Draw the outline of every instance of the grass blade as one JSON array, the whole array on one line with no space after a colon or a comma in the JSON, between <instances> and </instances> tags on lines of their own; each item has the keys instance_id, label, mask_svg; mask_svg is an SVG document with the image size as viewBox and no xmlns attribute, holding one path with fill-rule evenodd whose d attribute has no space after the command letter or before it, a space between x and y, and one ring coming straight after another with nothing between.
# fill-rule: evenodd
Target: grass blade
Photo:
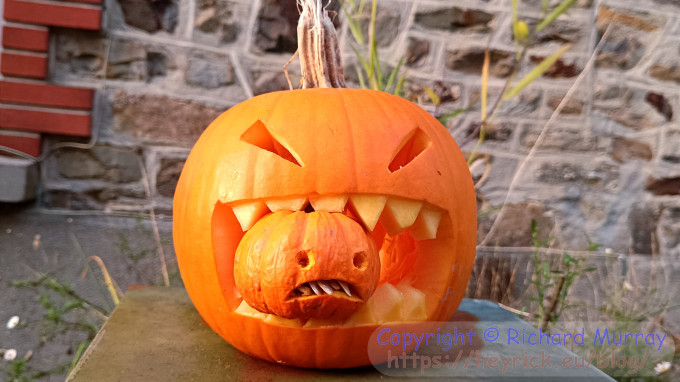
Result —
<instances>
[{"instance_id":1,"label":"grass blade","mask_svg":"<svg viewBox=\"0 0 680 382\"><path fill-rule=\"evenodd\" d=\"M543 30L568 9L577 1L575 0L566 0L561 3L536 26L536 33L537 33Z\"/></svg>"},{"instance_id":2,"label":"grass blade","mask_svg":"<svg viewBox=\"0 0 680 382\"><path fill-rule=\"evenodd\" d=\"M374 59L375 69L374 67L375 81L377 86L376 90L382 91L383 89L383 75L381 69L380 61L378 52L374 44L374 47L375 51L371 53L374 55Z\"/></svg>"},{"instance_id":3,"label":"grass blade","mask_svg":"<svg viewBox=\"0 0 680 382\"><path fill-rule=\"evenodd\" d=\"M69 367L67 375L68 374L72 373L71 372L75 367L80 359L83 353L87 348L89 344L89 341L82 341L78 346L74 357Z\"/></svg>"},{"instance_id":4,"label":"grass blade","mask_svg":"<svg viewBox=\"0 0 680 382\"><path fill-rule=\"evenodd\" d=\"M95 261L99 266L103 276L104 280L103 280L116 307L119 303L119 294L116 287L108 271L101 258L97 255L88 257L88 261ZM85 267L82 274L81 278L85 276L88 268Z\"/></svg>"},{"instance_id":5,"label":"grass blade","mask_svg":"<svg viewBox=\"0 0 680 382\"><path fill-rule=\"evenodd\" d=\"M371 15L369 27L369 39L370 63L369 67L370 69L367 73L369 78L369 82L374 90L378 90L378 86L376 82L376 78L374 74L374 68L376 67L377 51L376 47L375 28L377 13L377 0L372 1Z\"/></svg>"},{"instance_id":6,"label":"grass blade","mask_svg":"<svg viewBox=\"0 0 680 382\"><path fill-rule=\"evenodd\" d=\"M366 2L366 0L361 0L358 8L358 12L361 13L362 13Z\"/></svg>"},{"instance_id":7,"label":"grass blade","mask_svg":"<svg viewBox=\"0 0 680 382\"><path fill-rule=\"evenodd\" d=\"M453 118L465 112L469 111L469 109L459 109L450 113L440 116L438 119L441 123L445 125L447 120L451 118Z\"/></svg>"},{"instance_id":8,"label":"grass blade","mask_svg":"<svg viewBox=\"0 0 680 382\"><path fill-rule=\"evenodd\" d=\"M343 6L343 10L346 15L347 23L348 21L348 26L355 40L362 46L365 42L364 36L360 25L357 20L354 16L349 13L351 12L344 7Z\"/></svg>"},{"instance_id":9,"label":"grass blade","mask_svg":"<svg viewBox=\"0 0 680 382\"><path fill-rule=\"evenodd\" d=\"M356 48L352 46L352 48L363 69L366 73L369 73L370 69L368 65L370 64L366 61L366 60Z\"/></svg>"},{"instance_id":10,"label":"grass blade","mask_svg":"<svg viewBox=\"0 0 680 382\"><path fill-rule=\"evenodd\" d=\"M364 77L362 70L357 66L355 66L357 73L360 85L362 89L367 89L366 83Z\"/></svg>"},{"instance_id":11,"label":"grass blade","mask_svg":"<svg viewBox=\"0 0 680 382\"><path fill-rule=\"evenodd\" d=\"M431 88L427 86L423 86L423 89L435 106L439 106L440 102L441 102L440 98Z\"/></svg>"},{"instance_id":12,"label":"grass blade","mask_svg":"<svg viewBox=\"0 0 680 382\"><path fill-rule=\"evenodd\" d=\"M401 68L405 59L405 56L402 56L397 65L392 71L389 76L387 82L385 86L385 90L388 91L392 86L397 76L397 75Z\"/></svg>"},{"instance_id":13,"label":"grass blade","mask_svg":"<svg viewBox=\"0 0 680 382\"><path fill-rule=\"evenodd\" d=\"M488 86L489 69L490 59L490 53L488 47L485 51L482 73L481 99L481 120L482 122L486 121L487 113L487 108Z\"/></svg>"},{"instance_id":14,"label":"grass blade","mask_svg":"<svg viewBox=\"0 0 680 382\"><path fill-rule=\"evenodd\" d=\"M571 44L564 46L554 54L546 58L533 69L523 78L513 88L503 95L503 101L507 100L518 94L522 89L539 77L553 65L565 52L571 48Z\"/></svg>"},{"instance_id":15,"label":"grass blade","mask_svg":"<svg viewBox=\"0 0 680 382\"><path fill-rule=\"evenodd\" d=\"M394 95L401 96L401 94L404 82L405 82L406 74L407 73L403 73L400 77L395 88Z\"/></svg>"},{"instance_id":16,"label":"grass blade","mask_svg":"<svg viewBox=\"0 0 680 382\"><path fill-rule=\"evenodd\" d=\"M517 31L518 17L518 1L516 0L512 0L512 23L513 31L515 35L515 41L518 41Z\"/></svg>"}]
</instances>

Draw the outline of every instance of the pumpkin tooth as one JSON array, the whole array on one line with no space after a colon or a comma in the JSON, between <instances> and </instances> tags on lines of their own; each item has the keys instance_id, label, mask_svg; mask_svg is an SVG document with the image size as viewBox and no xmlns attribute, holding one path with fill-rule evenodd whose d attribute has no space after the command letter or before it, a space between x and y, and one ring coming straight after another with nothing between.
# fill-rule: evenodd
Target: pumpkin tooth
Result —
<instances>
[{"instance_id":1,"label":"pumpkin tooth","mask_svg":"<svg viewBox=\"0 0 680 382\"><path fill-rule=\"evenodd\" d=\"M349 201L354 210L367 229L371 231L374 229L381 215L387 201L387 196L381 195L357 194L355 195L350 195Z\"/></svg>"},{"instance_id":2,"label":"pumpkin tooth","mask_svg":"<svg viewBox=\"0 0 680 382\"><path fill-rule=\"evenodd\" d=\"M299 197L289 197L281 199L277 199L269 200L265 201L268 208L273 212L281 210L297 211L302 210L305 206L308 200L306 196Z\"/></svg>"},{"instance_id":3,"label":"pumpkin tooth","mask_svg":"<svg viewBox=\"0 0 680 382\"><path fill-rule=\"evenodd\" d=\"M333 291L331 287L327 282L328 281L323 281L319 280L321 281L317 281L318 284L321 288L325 292L329 295L333 295Z\"/></svg>"},{"instance_id":4,"label":"pumpkin tooth","mask_svg":"<svg viewBox=\"0 0 680 382\"><path fill-rule=\"evenodd\" d=\"M436 238L438 227L441 219L442 211L427 207L423 207L411 228L410 231L412 237L417 240L427 240Z\"/></svg>"},{"instance_id":5,"label":"pumpkin tooth","mask_svg":"<svg viewBox=\"0 0 680 382\"><path fill-rule=\"evenodd\" d=\"M348 283L338 280L340 281L338 281L340 285L346 294L350 297L352 296Z\"/></svg>"},{"instance_id":6,"label":"pumpkin tooth","mask_svg":"<svg viewBox=\"0 0 680 382\"><path fill-rule=\"evenodd\" d=\"M339 195L315 195L309 196L309 200L315 211L338 212L343 212L347 203L349 196L345 194Z\"/></svg>"},{"instance_id":7,"label":"pumpkin tooth","mask_svg":"<svg viewBox=\"0 0 680 382\"><path fill-rule=\"evenodd\" d=\"M247 202L232 206L233 211L244 232L248 230L263 216L269 212L267 205L261 201L257 201L253 202Z\"/></svg>"},{"instance_id":8,"label":"pumpkin tooth","mask_svg":"<svg viewBox=\"0 0 680 382\"><path fill-rule=\"evenodd\" d=\"M388 234L394 236L403 230L413 225L418 216L424 202L398 197L390 197L387 202L381 216L381 221Z\"/></svg>"},{"instance_id":9,"label":"pumpkin tooth","mask_svg":"<svg viewBox=\"0 0 680 382\"><path fill-rule=\"evenodd\" d=\"M341 288L341 287L337 280L330 280L330 284L334 291L335 290L340 290Z\"/></svg>"},{"instance_id":10,"label":"pumpkin tooth","mask_svg":"<svg viewBox=\"0 0 680 382\"><path fill-rule=\"evenodd\" d=\"M307 284L309 284L311 288L314 292L317 295L321 295L321 290L320 292L319 286L312 281L311 281Z\"/></svg>"}]
</instances>

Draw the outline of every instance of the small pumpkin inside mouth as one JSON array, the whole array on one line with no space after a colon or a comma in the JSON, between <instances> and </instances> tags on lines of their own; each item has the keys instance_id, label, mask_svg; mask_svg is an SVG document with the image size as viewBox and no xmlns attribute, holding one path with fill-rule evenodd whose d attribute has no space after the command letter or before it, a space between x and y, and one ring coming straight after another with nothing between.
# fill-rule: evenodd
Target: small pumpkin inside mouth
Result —
<instances>
[{"instance_id":1,"label":"small pumpkin inside mouth","mask_svg":"<svg viewBox=\"0 0 680 382\"><path fill-rule=\"evenodd\" d=\"M243 237L236 251L234 266L234 278L236 286L246 303L260 312L273 314L286 318L316 318L335 317L339 319L349 316L371 297L377 286L380 274L380 260L374 240L358 222L343 214L323 211L277 211L260 219Z\"/></svg>"}]
</instances>

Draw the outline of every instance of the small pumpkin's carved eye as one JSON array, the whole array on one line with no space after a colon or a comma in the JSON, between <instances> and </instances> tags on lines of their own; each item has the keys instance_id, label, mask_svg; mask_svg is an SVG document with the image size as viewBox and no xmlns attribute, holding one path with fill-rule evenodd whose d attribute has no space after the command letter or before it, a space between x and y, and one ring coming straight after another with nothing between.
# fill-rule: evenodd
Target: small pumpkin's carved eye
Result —
<instances>
[{"instance_id":1,"label":"small pumpkin's carved eye","mask_svg":"<svg viewBox=\"0 0 680 382\"><path fill-rule=\"evenodd\" d=\"M353 257L353 263L354 267L360 270L362 270L366 269L368 260L365 252L361 251L362 252L355 253Z\"/></svg>"},{"instance_id":2,"label":"small pumpkin's carved eye","mask_svg":"<svg viewBox=\"0 0 680 382\"><path fill-rule=\"evenodd\" d=\"M281 138L279 138L267 128L263 122L258 119L254 124L243 133L240 138L243 141L268 151L300 167L304 166L299 157L295 154L283 143Z\"/></svg>"},{"instance_id":3,"label":"small pumpkin's carved eye","mask_svg":"<svg viewBox=\"0 0 680 382\"><path fill-rule=\"evenodd\" d=\"M427 148L431 146L432 141L422 129L418 128L408 135L407 135L388 167L389 171L393 173L404 167L410 163Z\"/></svg>"}]
</instances>

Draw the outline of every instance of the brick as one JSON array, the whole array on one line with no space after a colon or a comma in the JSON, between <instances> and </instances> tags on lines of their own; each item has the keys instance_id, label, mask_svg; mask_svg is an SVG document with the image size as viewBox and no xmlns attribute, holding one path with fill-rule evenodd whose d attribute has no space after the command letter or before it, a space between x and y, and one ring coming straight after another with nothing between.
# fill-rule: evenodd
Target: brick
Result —
<instances>
[{"instance_id":1,"label":"brick","mask_svg":"<svg viewBox=\"0 0 680 382\"><path fill-rule=\"evenodd\" d=\"M47 74L47 56L41 56L2 52L0 71L3 75L36 78L45 79Z\"/></svg>"},{"instance_id":2,"label":"brick","mask_svg":"<svg viewBox=\"0 0 680 382\"><path fill-rule=\"evenodd\" d=\"M29 28L10 26L4 26L2 36L2 44L4 48L35 51L43 52L47 52L49 35L47 27L33 27Z\"/></svg>"},{"instance_id":3,"label":"brick","mask_svg":"<svg viewBox=\"0 0 680 382\"><path fill-rule=\"evenodd\" d=\"M92 109L94 90L88 89L74 88L43 84L35 84L18 82L0 81L0 102L6 102L33 105L42 106L48 106L81 109Z\"/></svg>"},{"instance_id":4,"label":"brick","mask_svg":"<svg viewBox=\"0 0 680 382\"><path fill-rule=\"evenodd\" d=\"M77 136L90 136L91 117L89 114L81 113L70 113L54 111L46 111L30 110L15 108L8 105L5 105L0 108L0 128L14 129L18 130Z\"/></svg>"},{"instance_id":5,"label":"brick","mask_svg":"<svg viewBox=\"0 0 680 382\"><path fill-rule=\"evenodd\" d=\"M14 0L5 0L4 18L9 21L21 22L51 26L65 27L81 29L98 30L101 28L101 8L81 5L64 5L67 3L61 3L53 1L37 2Z\"/></svg>"},{"instance_id":6,"label":"brick","mask_svg":"<svg viewBox=\"0 0 680 382\"><path fill-rule=\"evenodd\" d=\"M98 5L102 4L102 0L57 0L59 1L63 1L81 3Z\"/></svg>"},{"instance_id":7,"label":"brick","mask_svg":"<svg viewBox=\"0 0 680 382\"><path fill-rule=\"evenodd\" d=\"M35 157L39 156L41 151L40 143L41 139L39 134L27 133L17 133L6 131L0 131L0 145L8 147L22 152ZM0 149L0 154L4 153Z\"/></svg>"}]
</instances>

